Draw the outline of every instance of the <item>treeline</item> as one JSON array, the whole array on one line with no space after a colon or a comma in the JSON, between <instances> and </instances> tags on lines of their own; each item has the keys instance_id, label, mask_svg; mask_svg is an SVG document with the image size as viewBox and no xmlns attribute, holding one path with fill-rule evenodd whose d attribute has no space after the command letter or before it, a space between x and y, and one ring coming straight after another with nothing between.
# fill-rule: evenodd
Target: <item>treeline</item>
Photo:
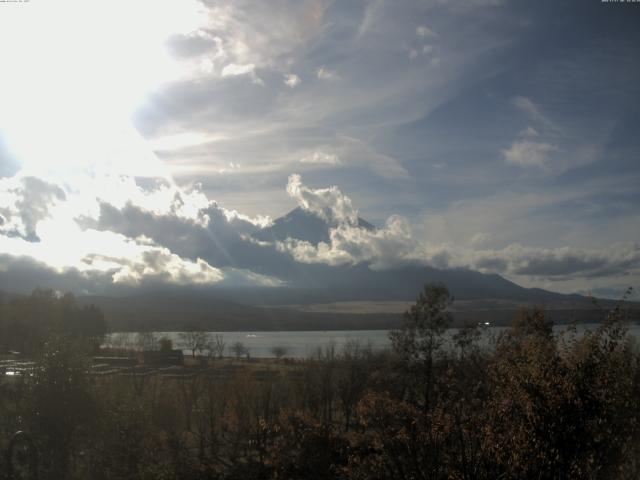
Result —
<instances>
[{"instance_id":1,"label":"treeline","mask_svg":"<svg viewBox=\"0 0 640 480\"><path fill-rule=\"evenodd\" d=\"M94 346L99 346L106 332L106 323L101 310L92 305L79 305L74 295L70 293L60 295L52 290L37 289L29 296L15 297L0 303L0 351L14 350L26 355L31 355L41 351L46 340L53 334L59 334L88 339L93 341Z\"/></svg>"},{"instance_id":2,"label":"treeline","mask_svg":"<svg viewBox=\"0 0 640 480\"><path fill-rule=\"evenodd\" d=\"M328 348L301 362L258 362L218 360L218 367L175 376L141 375L95 377L88 375L88 357L82 341L55 335L45 343L35 374L1 390L0 440L18 428L30 431L40 450L40 478L147 479L629 479L640 478L640 356L626 330L624 312L618 308L604 314L600 326L581 337L569 327L563 335L555 335L542 310L524 311L509 330L495 338L490 348L480 348L480 331L474 326L458 329L452 350L443 335L451 320L448 310L451 300L445 286L430 285L404 317L404 326L391 334L392 350L380 354L353 342L340 351Z\"/></svg>"}]
</instances>

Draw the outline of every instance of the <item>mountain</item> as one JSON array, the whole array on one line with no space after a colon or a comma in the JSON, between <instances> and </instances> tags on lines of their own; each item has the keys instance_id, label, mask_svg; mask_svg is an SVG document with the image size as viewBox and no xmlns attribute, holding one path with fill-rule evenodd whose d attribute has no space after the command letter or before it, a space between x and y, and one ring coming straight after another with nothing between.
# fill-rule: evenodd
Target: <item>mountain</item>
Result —
<instances>
[{"instance_id":1,"label":"mountain","mask_svg":"<svg viewBox=\"0 0 640 480\"><path fill-rule=\"evenodd\" d=\"M271 226L260 230L252 235L255 239L263 241L282 241L288 238L292 238L309 242L317 246L321 241L326 243L330 241L329 233L330 227L329 223L318 216L304 210L300 206L282 217L275 220ZM358 226L367 230L375 230L375 226L358 216Z\"/></svg>"},{"instance_id":2,"label":"mountain","mask_svg":"<svg viewBox=\"0 0 640 480\"><path fill-rule=\"evenodd\" d=\"M304 263L295 261L289 253L252 242L233 241L223 238L226 257L233 260L234 267L277 278L283 282L280 286L266 287L234 285L207 285L151 283L134 286L110 284L110 289L91 288L86 290L101 296L81 296L83 303L94 303L103 309L111 329L139 329L178 330L194 327L215 330L312 330L389 328L397 326L401 313L413 302L426 283L443 282L455 298L454 316L457 322L486 320L496 324L508 324L522 306L543 305L556 321L565 321L572 317L582 321L597 321L603 316L594 307L591 299L578 295L566 295L539 289L524 288L496 274L487 274L467 269L442 269L421 265L406 265L382 270L373 268L367 263L333 266L321 263ZM269 242L294 238L316 244L329 240L330 225L319 217L298 208L274 221L272 225L255 233L254 238ZM13 289L24 294L37 286L81 293L80 273L71 271L65 273L70 280L64 287L55 283L63 275L51 271L47 276L29 275L30 270L22 269L23 277L0 273L0 288ZM362 229L376 230L372 224L360 218L358 224ZM10 301L13 295L0 292L0 301ZM202 238L203 251L209 248L211 238ZM213 257L212 264L218 266L225 258ZM612 306L611 301L600 301L601 306L606 309Z\"/></svg>"},{"instance_id":3,"label":"mountain","mask_svg":"<svg viewBox=\"0 0 640 480\"><path fill-rule=\"evenodd\" d=\"M382 270L372 270L368 264L332 266L321 264L306 264L293 262L281 277L293 288L281 288L261 291L257 296L261 303L273 305L284 304L302 304L359 300L384 300L405 301L414 299L423 285L430 282L441 282L446 284L453 295L458 298L475 300L484 299L504 299L514 301L534 303L582 302L586 299L578 295L564 295L539 289L526 289L496 274L485 274L467 269L439 269L427 266L411 265ZM298 207L282 217L275 220L272 225L253 234L254 239L265 241L281 241L290 238L306 241L315 244L330 241L330 224L319 216ZM358 227L369 230L376 230L372 224L358 216ZM235 294L228 290L230 295L239 300Z\"/></svg>"}]
</instances>

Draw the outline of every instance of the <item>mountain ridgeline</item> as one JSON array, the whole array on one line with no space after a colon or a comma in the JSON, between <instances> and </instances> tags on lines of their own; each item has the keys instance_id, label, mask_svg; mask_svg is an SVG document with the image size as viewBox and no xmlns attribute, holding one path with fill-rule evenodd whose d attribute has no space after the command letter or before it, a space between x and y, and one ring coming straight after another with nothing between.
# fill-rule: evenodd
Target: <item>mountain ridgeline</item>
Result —
<instances>
[{"instance_id":1,"label":"mountain ridgeline","mask_svg":"<svg viewBox=\"0 0 640 480\"><path fill-rule=\"evenodd\" d=\"M321 242L329 243L330 239L329 231L330 227L326 221L318 216L308 212L299 207L297 207L286 215L275 220L272 225L256 232L253 237L262 241L283 241L288 238L292 238L308 242L316 246ZM371 231L375 230L375 226L358 216L358 227Z\"/></svg>"},{"instance_id":2,"label":"mountain ridgeline","mask_svg":"<svg viewBox=\"0 0 640 480\"><path fill-rule=\"evenodd\" d=\"M169 330L200 329L214 331L253 330L333 330L388 329L397 327L409 302L413 302L423 286L429 283L445 283L455 300L452 309L455 324L483 321L496 325L509 325L522 307L544 306L553 322L573 319L583 322L597 321L601 316L591 299L580 295L566 295L538 289L524 288L495 274L486 274L466 269L439 269L426 266L410 265L382 270L372 268L367 264L331 266L325 264L296 262L288 254L280 253L276 263L266 260L256 272L279 278L283 283L276 287L154 284L132 288L119 287L115 292L78 296L78 302L86 306L95 305L103 312L109 330ZM254 232L254 239L266 242L282 241L291 238L317 245L330 240L330 225L320 217L297 208L284 216L275 220L271 226ZM248 255L241 244L237 244L237 250L230 250L229 256L238 260L238 268ZM359 227L373 232L375 226L359 217ZM17 295L0 293L5 303ZM31 286L47 288L53 287L43 279L43 284ZM603 300L600 305L605 308L611 307L612 302ZM7 279L7 285L16 285L15 279ZM629 303L637 314L638 304ZM22 287L20 294L29 292ZM4 282L0 288L7 289Z\"/></svg>"},{"instance_id":3,"label":"mountain ridgeline","mask_svg":"<svg viewBox=\"0 0 640 480\"><path fill-rule=\"evenodd\" d=\"M423 284L437 282L445 283L456 298L473 299L504 299L535 303L552 303L585 300L582 296L558 294L539 289L526 289L496 274L485 274L467 269L441 269L425 266L411 265L382 270L372 270L366 262L356 265L331 266L322 264L296 264L295 268L288 272L288 287L264 295L276 304L307 303L358 300L389 300L412 301ZM323 218L297 207L286 215L275 220L271 226L255 232L253 238L263 241L283 241L289 238L305 241L317 246L321 242L330 242L330 226ZM375 226L358 216L358 226L369 231L375 230Z\"/></svg>"},{"instance_id":4,"label":"mountain ridgeline","mask_svg":"<svg viewBox=\"0 0 640 480\"><path fill-rule=\"evenodd\" d=\"M453 305L454 324L461 325L471 322L488 321L495 325L510 325L521 307L544 305L551 320L562 323L571 318L584 322L598 321L601 316L591 299L578 295L565 295L538 289L524 288L495 274L486 274L466 269L440 269L424 266L405 266L384 270L372 270L368 264L334 266L293 262L284 272L284 284L279 287L220 287L195 289L191 287L156 287L128 297L88 297L86 301L97 305L103 310L113 329L137 330L142 329L180 330L192 328L221 331L240 330L327 330L390 329L400 326L404 302L412 302L426 283L445 283L456 300ZM330 225L323 219L300 208L296 208L267 227L254 233L254 239L267 242L284 241L290 237L316 245L330 241ZM322 307L343 302L357 305L350 312ZM375 309L376 302L397 302L395 310ZM372 232L375 226L359 217L358 226ZM612 307L612 301L602 301L603 307ZM372 304L375 308L363 308Z\"/></svg>"}]
</instances>

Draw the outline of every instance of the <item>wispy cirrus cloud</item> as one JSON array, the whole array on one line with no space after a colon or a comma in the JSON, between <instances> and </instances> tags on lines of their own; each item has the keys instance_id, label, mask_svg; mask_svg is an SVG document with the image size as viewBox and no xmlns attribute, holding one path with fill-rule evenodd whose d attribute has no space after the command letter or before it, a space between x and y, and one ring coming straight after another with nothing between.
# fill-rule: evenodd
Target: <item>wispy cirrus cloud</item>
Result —
<instances>
[{"instance_id":1,"label":"wispy cirrus cloud","mask_svg":"<svg viewBox=\"0 0 640 480\"><path fill-rule=\"evenodd\" d=\"M300 159L300 163L304 164L319 165L323 165L336 166L341 164L340 158L336 154L328 153L320 151L315 151L305 156Z\"/></svg>"}]
</instances>

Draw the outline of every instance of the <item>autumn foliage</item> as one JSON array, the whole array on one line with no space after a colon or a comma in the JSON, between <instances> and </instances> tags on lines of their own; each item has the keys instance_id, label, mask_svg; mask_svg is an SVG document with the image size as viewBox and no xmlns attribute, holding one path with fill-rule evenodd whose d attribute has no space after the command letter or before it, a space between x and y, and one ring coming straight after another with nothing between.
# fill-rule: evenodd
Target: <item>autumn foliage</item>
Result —
<instances>
[{"instance_id":1,"label":"autumn foliage","mask_svg":"<svg viewBox=\"0 0 640 480\"><path fill-rule=\"evenodd\" d=\"M444 285L428 285L405 316L404 327L391 333L392 350L380 353L353 342L340 350L330 347L300 361L251 362L245 359L213 360L228 367L180 377L149 376L140 378L120 376L94 378L86 372L86 355L77 338L56 337L45 342L38 374L1 392L2 432L19 427L32 431L42 453L41 478L148 479L627 479L640 478L640 356L627 331L625 313L621 307L604 314L601 324L583 335L571 324L558 334L540 309L522 311L512 326L493 338L473 324L451 335L449 307L453 301Z\"/></svg>"}]
</instances>

